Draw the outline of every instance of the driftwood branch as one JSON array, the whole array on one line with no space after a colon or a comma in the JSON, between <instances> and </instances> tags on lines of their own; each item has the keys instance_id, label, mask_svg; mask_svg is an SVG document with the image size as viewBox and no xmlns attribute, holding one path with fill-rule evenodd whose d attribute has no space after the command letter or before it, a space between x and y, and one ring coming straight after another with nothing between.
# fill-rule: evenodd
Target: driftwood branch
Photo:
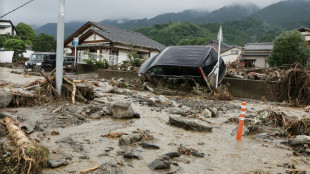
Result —
<instances>
[{"instance_id":1,"label":"driftwood branch","mask_svg":"<svg viewBox=\"0 0 310 174\"><path fill-rule=\"evenodd\" d=\"M92 168L86 169L80 172L80 174L84 174L97 169L101 166L97 165L99 166L96 166Z\"/></svg>"},{"instance_id":2,"label":"driftwood branch","mask_svg":"<svg viewBox=\"0 0 310 174\"><path fill-rule=\"evenodd\" d=\"M67 79L66 78L62 78L68 83L71 84L73 88L72 95L72 102L74 105L75 101L76 87L76 85Z\"/></svg>"},{"instance_id":3,"label":"driftwood branch","mask_svg":"<svg viewBox=\"0 0 310 174\"><path fill-rule=\"evenodd\" d=\"M69 103L66 104L61 106L60 106L51 112L54 113L60 111L62 108L69 105Z\"/></svg>"}]
</instances>

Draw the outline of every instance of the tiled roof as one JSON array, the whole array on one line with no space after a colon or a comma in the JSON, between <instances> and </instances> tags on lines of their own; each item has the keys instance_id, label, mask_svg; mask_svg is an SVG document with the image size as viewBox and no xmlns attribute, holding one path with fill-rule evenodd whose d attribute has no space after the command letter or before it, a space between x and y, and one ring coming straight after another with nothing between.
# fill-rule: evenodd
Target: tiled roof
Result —
<instances>
[{"instance_id":1,"label":"tiled roof","mask_svg":"<svg viewBox=\"0 0 310 174\"><path fill-rule=\"evenodd\" d=\"M118 43L133 45L138 46L155 49L162 50L166 47L165 46L147 37L140 33L124 30L117 27L103 24L100 23L90 22L92 24L98 28L100 29L91 29L91 30L108 39L113 42Z\"/></svg>"},{"instance_id":2,"label":"tiled roof","mask_svg":"<svg viewBox=\"0 0 310 174\"><path fill-rule=\"evenodd\" d=\"M273 48L273 43L271 42L263 42L261 43L247 43L244 48L245 51L252 50L272 50Z\"/></svg>"},{"instance_id":3,"label":"tiled roof","mask_svg":"<svg viewBox=\"0 0 310 174\"><path fill-rule=\"evenodd\" d=\"M310 31L310 28L309 28L302 26L296 30L298 30L298 31L302 32L306 31Z\"/></svg>"}]
</instances>

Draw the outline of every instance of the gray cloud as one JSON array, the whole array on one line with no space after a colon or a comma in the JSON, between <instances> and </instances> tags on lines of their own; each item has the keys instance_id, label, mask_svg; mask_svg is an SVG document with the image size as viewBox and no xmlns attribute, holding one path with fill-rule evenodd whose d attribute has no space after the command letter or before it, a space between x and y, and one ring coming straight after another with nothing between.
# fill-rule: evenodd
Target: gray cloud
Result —
<instances>
[{"instance_id":1,"label":"gray cloud","mask_svg":"<svg viewBox=\"0 0 310 174\"><path fill-rule=\"evenodd\" d=\"M281 0L262 0L258 1L250 0L216 0L218 1L210 0L155 0L111 0L66 0L65 4L66 10L66 21L78 21L82 20L89 21L100 21L106 19L112 19L127 18L131 19L150 18L163 13L172 12L179 12L188 9L205 9L210 11L215 10L224 6L238 3L242 4L251 3L255 3L260 7L264 7ZM8 15L4 19L11 20L16 24L19 22L24 22L30 24L35 24L40 25L52 22L57 22L58 0L34 0L34 1L20 9ZM28 1L29 0L0 0L0 15L4 14Z\"/></svg>"}]
</instances>

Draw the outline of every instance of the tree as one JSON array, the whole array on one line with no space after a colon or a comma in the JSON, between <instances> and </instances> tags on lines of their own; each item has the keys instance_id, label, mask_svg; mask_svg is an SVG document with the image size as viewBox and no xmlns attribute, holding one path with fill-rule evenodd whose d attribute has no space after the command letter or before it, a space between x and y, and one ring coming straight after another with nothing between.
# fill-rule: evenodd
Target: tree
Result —
<instances>
[{"instance_id":1,"label":"tree","mask_svg":"<svg viewBox=\"0 0 310 174\"><path fill-rule=\"evenodd\" d=\"M309 56L310 52L309 48L306 46L306 42L304 37L300 32L295 30L296 31L286 31L276 38L273 43L274 45L272 53L267 60L269 62L270 66L280 66L284 64L291 64L297 62L301 63L302 64L308 56Z\"/></svg>"},{"instance_id":2,"label":"tree","mask_svg":"<svg viewBox=\"0 0 310 174\"><path fill-rule=\"evenodd\" d=\"M3 48L4 46L5 41L8 39L14 39L12 38L16 39L20 39L19 38L18 36L13 36L10 34L3 34L5 35L0 35L0 48Z\"/></svg>"},{"instance_id":3,"label":"tree","mask_svg":"<svg viewBox=\"0 0 310 174\"><path fill-rule=\"evenodd\" d=\"M4 42L4 46L5 50L12 51L14 51L14 58L19 59L23 56L21 54L26 51L26 47L25 42L19 39L8 39Z\"/></svg>"},{"instance_id":4,"label":"tree","mask_svg":"<svg viewBox=\"0 0 310 174\"><path fill-rule=\"evenodd\" d=\"M21 39L28 43L32 43L36 40L36 36L35 32L30 25L20 22L16 27L17 34L21 37ZM32 42L29 42L30 41Z\"/></svg>"},{"instance_id":5,"label":"tree","mask_svg":"<svg viewBox=\"0 0 310 174\"><path fill-rule=\"evenodd\" d=\"M43 52L55 52L56 50L56 41L54 37L43 33L41 33L34 42L33 45L33 49L34 51Z\"/></svg>"}]
</instances>

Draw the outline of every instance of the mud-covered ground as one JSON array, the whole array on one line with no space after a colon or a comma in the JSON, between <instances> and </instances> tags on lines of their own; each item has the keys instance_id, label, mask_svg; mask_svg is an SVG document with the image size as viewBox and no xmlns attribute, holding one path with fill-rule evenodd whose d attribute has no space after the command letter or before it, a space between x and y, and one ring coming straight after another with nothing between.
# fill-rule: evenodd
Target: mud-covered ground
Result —
<instances>
[{"instance_id":1,"label":"mud-covered ground","mask_svg":"<svg viewBox=\"0 0 310 174\"><path fill-rule=\"evenodd\" d=\"M231 101L225 101L209 100L195 95L159 96L145 90L126 88L119 88L115 86L108 80L98 79L96 74L86 75L68 75L74 79L82 79L99 82L94 87L96 98L87 104L78 102L72 105L70 100L61 99L34 107L14 108L10 107L0 109L0 111L11 114L21 123L31 139L50 149L50 161L64 165L54 168L45 168L42 173L79 173L83 170L99 166L101 167L89 173L195 173L288 173L293 172L310 173L310 165L309 146L305 145L305 153L296 152L287 143L289 139L284 136L280 137L275 132L280 128L261 125L261 131L248 133L242 137L242 140L237 141L235 134L240 111L241 102L247 102L247 109L245 127L251 127L251 124L258 122L258 112L267 111L282 112L297 119L310 118L310 113L303 108L295 108L287 107L282 103L269 102L247 99L235 99ZM202 114L205 108L217 112L217 117L205 118L213 128L211 132L202 132L182 129L169 124L169 117L175 115L195 119L197 114ZM119 145L119 137L111 138L104 136L110 132L120 132L130 135L139 129L155 138L147 142L153 145L158 145L159 149L144 148L137 142L130 145ZM169 152L177 152L180 145L198 152L203 156L187 155L183 154L179 157L171 158L172 162L169 169L157 170L151 170L148 166L152 161ZM13 91L25 84L42 77L12 74L9 68L0 68L0 83L10 83L9 87L2 87ZM111 105L116 102L129 102L132 106L134 112L139 114L141 118L123 119L118 119L111 116ZM132 152L134 158L130 159L125 158L127 152ZM0 143L8 143L6 136L0 138ZM57 107L65 105L60 111L52 113Z\"/></svg>"}]
</instances>

